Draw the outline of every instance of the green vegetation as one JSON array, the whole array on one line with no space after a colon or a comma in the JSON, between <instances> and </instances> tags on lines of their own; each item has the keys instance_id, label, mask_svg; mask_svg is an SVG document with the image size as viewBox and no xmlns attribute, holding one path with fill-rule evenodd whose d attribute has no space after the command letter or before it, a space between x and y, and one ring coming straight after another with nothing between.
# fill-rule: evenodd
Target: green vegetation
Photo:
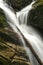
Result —
<instances>
[{"instance_id":1,"label":"green vegetation","mask_svg":"<svg viewBox=\"0 0 43 65\"><path fill-rule=\"evenodd\" d=\"M35 4L32 5L35 7L42 5L43 5L43 0L36 0Z\"/></svg>"},{"instance_id":2,"label":"green vegetation","mask_svg":"<svg viewBox=\"0 0 43 65\"><path fill-rule=\"evenodd\" d=\"M7 60L0 56L0 64L3 65L9 65Z\"/></svg>"},{"instance_id":3,"label":"green vegetation","mask_svg":"<svg viewBox=\"0 0 43 65\"><path fill-rule=\"evenodd\" d=\"M5 27L9 25L7 24L5 15L2 9L0 9L0 28L4 28Z\"/></svg>"}]
</instances>

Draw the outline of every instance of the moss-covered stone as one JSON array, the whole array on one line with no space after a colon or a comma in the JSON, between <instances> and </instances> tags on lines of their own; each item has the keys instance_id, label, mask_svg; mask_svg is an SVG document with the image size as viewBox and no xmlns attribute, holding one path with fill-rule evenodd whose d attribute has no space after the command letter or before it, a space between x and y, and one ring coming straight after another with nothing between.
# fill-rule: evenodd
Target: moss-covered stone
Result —
<instances>
[{"instance_id":1,"label":"moss-covered stone","mask_svg":"<svg viewBox=\"0 0 43 65\"><path fill-rule=\"evenodd\" d=\"M38 5L43 5L43 0L35 0L36 2L32 5L35 7L40 6Z\"/></svg>"},{"instance_id":2,"label":"moss-covered stone","mask_svg":"<svg viewBox=\"0 0 43 65\"><path fill-rule=\"evenodd\" d=\"M7 21L4 13L2 9L0 9L0 28L3 28L9 25L7 23L6 21Z\"/></svg>"},{"instance_id":3,"label":"moss-covered stone","mask_svg":"<svg viewBox=\"0 0 43 65\"><path fill-rule=\"evenodd\" d=\"M9 65L7 60L0 56L0 65Z\"/></svg>"},{"instance_id":4,"label":"moss-covered stone","mask_svg":"<svg viewBox=\"0 0 43 65\"><path fill-rule=\"evenodd\" d=\"M14 9L15 10L17 11L21 9L32 2L32 0L6 0L8 4L12 6Z\"/></svg>"},{"instance_id":5,"label":"moss-covered stone","mask_svg":"<svg viewBox=\"0 0 43 65\"><path fill-rule=\"evenodd\" d=\"M40 1L38 2L33 5L33 9L29 12L28 16L28 20L27 24L30 25L43 29L43 4L42 5L43 2L43 1L39 0ZM38 3L39 3L41 4L39 5ZM41 3L41 2L42 2L42 3Z\"/></svg>"}]
</instances>

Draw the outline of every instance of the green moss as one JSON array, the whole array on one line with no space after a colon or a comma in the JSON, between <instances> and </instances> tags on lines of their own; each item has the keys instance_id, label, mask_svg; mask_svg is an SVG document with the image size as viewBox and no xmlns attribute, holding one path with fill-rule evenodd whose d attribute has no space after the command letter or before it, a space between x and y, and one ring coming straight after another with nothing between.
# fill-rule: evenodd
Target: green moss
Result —
<instances>
[{"instance_id":1,"label":"green moss","mask_svg":"<svg viewBox=\"0 0 43 65\"><path fill-rule=\"evenodd\" d=\"M0 9L0 26L1 28L6 27L9 25L7 24L5 15L2 9Z\"/></svg>"},{"instance_id":2,"label":"green moss","mask_svg":"<svg viewBox=\"0 0 43 65\"><path fill-rule=\"evenodd\" d=\"M35 7L40 6L38 5L43 5L43 0L38 0L32 5Z\"/></svg>"},{"instance_id":3,"label":"green moss","mask_svg":"<svg viewBox=\"0 0 43 65\"><path fill-rule=\"evenodd\" d=\"M0 45L0 50L5 50L6 48L6 46Z\"/></svg>"},{"instance_id":4,"label":"green moss","mask_svg":"<svg viewBox=\"0 0 43 65\"><path fill-rule=\"evenodd\" d=\"M9 65L8 61L5 59L3 59L5 58L0 56L0 65Z\"/></svg>"}]
</instances>

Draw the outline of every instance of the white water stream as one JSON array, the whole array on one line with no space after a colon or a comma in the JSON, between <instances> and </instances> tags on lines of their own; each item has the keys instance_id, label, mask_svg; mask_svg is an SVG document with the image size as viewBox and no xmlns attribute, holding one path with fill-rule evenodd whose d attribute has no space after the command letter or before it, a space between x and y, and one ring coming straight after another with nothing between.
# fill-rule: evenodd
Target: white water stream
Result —
<instances>
[{"instance_id":1,"label":"white water stream","mask_svg":"<svg viewBox=\"0 0 43 65\"><path fill-rule=\"evenodd\" d=\"M41 60L43 64L43 42L40 36L36 30L34 30L35 29L29 26L26 25L27 24L27 16L28 16L28 13L32 9L32 4L35 3L33 2L25 8L19 12L17 12L17 19L15 13L14 13L10 10L10 8L8 8L8 5L3 0L0 0L0 8L3 9L4 12L4 11L8 21L7 21L14 31L16 31L19 35L21 37L21 40L22 40L24 48L26 49L26 52L29 58L30 58L31 65L39 65L36 59L35 60L33 59L34 56L32 55L32 52L30 51L29 48L26 47L26 44L22 36L20 33L21 32L26 39L29 43L37 54L37 55ZM19 24L19 19L20 19L20 23L21 23L21 25ZM20 32L18 32L18 28L20 30ZM25 14L25 13L27 13ZM24 16L22 17L22 16ZM23 18L23 17L25 17ZM24 23L24 22L26 22ZM25 24L23 25L23 24Z\"/></svg>"}]
</instances>

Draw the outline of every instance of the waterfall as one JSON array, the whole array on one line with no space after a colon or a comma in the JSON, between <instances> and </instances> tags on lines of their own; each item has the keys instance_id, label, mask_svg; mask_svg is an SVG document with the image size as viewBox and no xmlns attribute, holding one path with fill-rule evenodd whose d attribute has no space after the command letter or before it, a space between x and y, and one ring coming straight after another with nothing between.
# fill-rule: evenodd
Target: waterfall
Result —
<instances>
[{"instance_id":1,"label":"waterfall","mask_svg":"<svg viewBox=\"0 0 43 65\"><path fill-rule=\"evenodd\" d=\"M17 12L17 15L15 15L15 13L14 12L12 12L12 10L10 8L8 8L8 5L3 0L0 0L0 8L3 9L4 12L7 18L7 22L12 28L12 29L17 32L18 35L19 35L23 43L23 45L25 49L28 56L29 57L31 64L31 65L39 65L38 61L36 60L35 56L32 54L31 50L26 46L26 44L22 36L21 33L22 33L26 40L29 42L30 45L32 46L33 49L34 49L34 51L37 53L37 55L39 57L39 59L41 59L41 61L43 62L43 52L42 49L43 49L43 44L42 44L43 42L42 39L41 39L40 34L38 34L38 32L36 30L34 30L34 28L31 27L31 26L24 25L27 23L27 16L29 11L30 11L30 9L32 9L32 4L35 2L32 2L30 5L20 11L20 12ZM25 15L25 13L27 14ZM18 17L16 18L16 16ZM19 21L20 18L20 21ZM21 22L21 25L20 25ZM21 16L21 15L23 15ZM22 16L24 16L22 17ZM20 32L22 32L20 33ZM26 16L26 17L25 17Z\"/></svg>"},{"instance_id":2,"label":"waterfall","mask_svg":"<svg viewBox=\"0 0 43 65\"><path fill-rule=\"evenodd\" d=\"M17 16L18 20L19 18L19 23L22 24L27 24L27 18L28 14L33 7L32 6L35 2L34 0L32 3L21 10L22 11L16 12Z\"/></svg>"}]
</instances>

